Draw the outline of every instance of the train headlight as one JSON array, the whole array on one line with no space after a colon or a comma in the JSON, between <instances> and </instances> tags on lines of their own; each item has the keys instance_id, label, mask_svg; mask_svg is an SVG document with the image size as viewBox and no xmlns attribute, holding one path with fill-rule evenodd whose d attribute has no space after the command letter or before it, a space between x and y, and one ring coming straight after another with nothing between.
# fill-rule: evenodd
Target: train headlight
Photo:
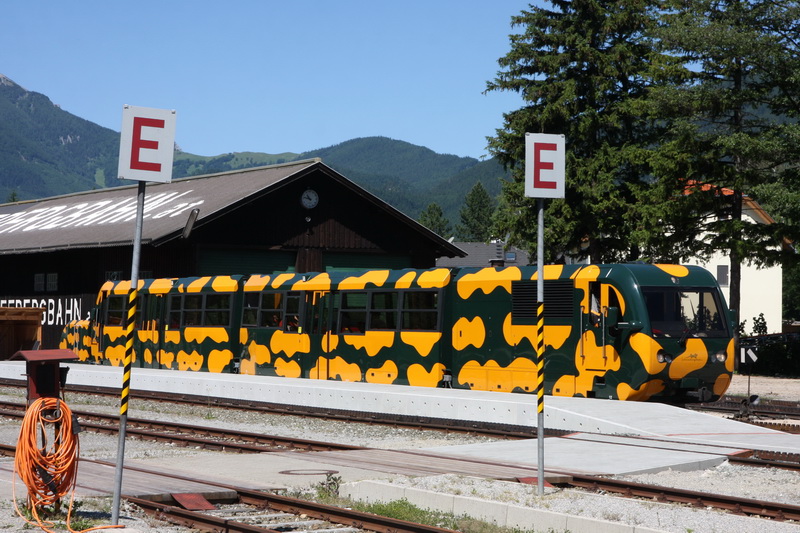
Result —
<instances>
[{"instance_id":1,"label":"train headlight","mask_svg":"<svg viewBox=\"0 0 800 533\"><path fill-rule=\"evenodd\" d=\"M727 353L724 351L720 351L715 354L716 361L721 362L725 362L727 358Z\"/></svg>"},{"instance_id":2,"label":"train headlight","mask_svg":"<svg viewBox=\"0 0 800 533\"><path fill-rule=\"evenodd\" d=\"M672 361L672 356L663 350L659 350L656 355L657 361L660 363L671 363Z\"/></svg>"}]
</instances>

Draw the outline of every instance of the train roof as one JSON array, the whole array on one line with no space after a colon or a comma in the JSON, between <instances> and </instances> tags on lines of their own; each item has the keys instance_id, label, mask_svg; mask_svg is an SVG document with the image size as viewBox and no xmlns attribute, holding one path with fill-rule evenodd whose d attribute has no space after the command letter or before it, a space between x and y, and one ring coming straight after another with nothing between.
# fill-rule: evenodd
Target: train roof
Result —
<instances>
[{"instance_id":1,"label":"train roof","mask_svg":"<svg viewBox=\"0 0 800 533\"><path fill-rule=\"evenodd\" d=\"M267 274L231 275L139 280L139 289L151 293L167 293L174 289L179 292L194 293L209 289L218 292L233 292L241 285L245 292L273 289L322 291L335 290L361 290L386 286L398 289L422 289L441 288L454 281L463 284L483 284L488 283L509 284L513 281L533 281L537 279L537 266L512 267L407 269L398 270L380 269L307 273L288 272ZM592 281L603 279L643 286L704 286L717 284L714 278L706 269L694 266L635 263L587 265L544 265L544 276L546 280L570 279L582 279ZM105 283L100 291L126 295L130 286L130 281L118 281Z\"/></svg>"}]
</instances>

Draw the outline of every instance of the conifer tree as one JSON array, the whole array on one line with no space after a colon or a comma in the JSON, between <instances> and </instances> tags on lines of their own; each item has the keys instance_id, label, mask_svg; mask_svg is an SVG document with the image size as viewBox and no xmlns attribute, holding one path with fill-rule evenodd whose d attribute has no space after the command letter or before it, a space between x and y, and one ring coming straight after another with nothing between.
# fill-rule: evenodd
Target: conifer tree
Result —
<instances>
[{"instance_id":1,"label":"conifer tree","mask_svg":"<svg viewBox=\"0 0 800 533\"><path fill-rule=\"evenodd\" d=\"M488 242L492 236L492 218L494 211L494 203L482 183L478 181L465 197L465 202L460 211L460 223L456 229L456 236L460 241L479 242Z\"/></svg>"},{"instance_id":2,"label":"conifer tree","mask_svg":"<svg viewBox=\"0 0 800 533\"><path fill-rule=\"evenodd\" d=\"M447 238L452 237L452 231L450 222L445 217L441 208L437 203L433 202L426 207L420 214L418 221L421 224L442 237Z\"/></svg>"}]
</instances>

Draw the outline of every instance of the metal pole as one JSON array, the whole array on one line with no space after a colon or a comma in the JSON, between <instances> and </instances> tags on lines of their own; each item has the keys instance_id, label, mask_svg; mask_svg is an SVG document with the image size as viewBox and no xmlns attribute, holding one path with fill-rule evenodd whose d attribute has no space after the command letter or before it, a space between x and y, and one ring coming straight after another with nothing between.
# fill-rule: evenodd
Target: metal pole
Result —
<instances>
[{"instance_id":1,"label":"metal pole","mask_svg":"<svg viewBox=\"0 0 800 533\"><path fill-rule=\"evenodd\" d=\"M537 376L537 433L538 467L537 477L538 485L538 495L544 495L544 318L543 314L544 308L543 282L544 278L544 198L537 199L538 213L537 254L537 344L536 348Z\"/></svg>"},{"instance_id":2,"label":"metal pole","mask_svg":"<svg viewBox=\"0 0 800 533\"><path fill-rule=\"evenodd\" d=\"M118 448L115 475L115 489L113 497L112 520L112 525L119 525L119 517L125 446L127 416L133 349L133 335L135 323L138 289L138 278L142 232L146 181L138 181L136 226L133 247L131 274L131 284L128 301L126 328L126 347L123 380L121 394Z\"/></svg>"}]
</instances>

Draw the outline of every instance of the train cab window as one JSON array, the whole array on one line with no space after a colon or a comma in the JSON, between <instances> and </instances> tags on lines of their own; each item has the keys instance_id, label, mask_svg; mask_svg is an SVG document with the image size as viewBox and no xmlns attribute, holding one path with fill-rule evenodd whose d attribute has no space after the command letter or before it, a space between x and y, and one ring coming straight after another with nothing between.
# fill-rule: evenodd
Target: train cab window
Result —
<instances>
[{"instance_id":1,"label":"train cab window","mask_svg":"<svg viewBox=\"0 0 800 533\"><path fill-rule=\"evenodd\" d=\"M368 295L366 292L343 292L341 295L339 317L338 324L340 333L356 334L364 332L366 327Z\"/></svg>"},{"instance_id":2,"label":"train cab window","mask_svg":"<svg viewBox=\"0 0 800 533\"><path fill-rule=\"evenodd\" d=\"M202 326L202 295L196 294L198 295L185 295L183 298L183 318L182 325L185 327Z\"/></svg>"},{"instance_id":3,"label":"train cab window","mask_svg":"<svg viewBox=\"0 0 800 533\"><path fill-rule=\"evenodd\" d=\"M396 291L371 292L370 299L370 305L368 329L383 330L397 330L397 317L398 295Z\"/></svg>"},{"instance_id":4,"label":"train cab window","mask_svg":"<svg viewBox=\"0 0 800 533\"><path fill-rule=\"evenodd\" d=\"M717 291L712 290L683 288L679 289L667 288L644 288L643 292L652 330L655 337L684 337L688 336L709 337L723 337L728 335L728 328L725 322Z\"/></svg>"},{"instance_id":5,"label":"train cab window","mask_svg":"<svg viewBox=\"0 0 800 533\"><path fill-rule=\"evenodd\" d=\"M438 330L438 309L439 295L438 291L410 291L403 293L402 312L402 321L401 328L404 330Z\"/></svg>"}]
</instances>

